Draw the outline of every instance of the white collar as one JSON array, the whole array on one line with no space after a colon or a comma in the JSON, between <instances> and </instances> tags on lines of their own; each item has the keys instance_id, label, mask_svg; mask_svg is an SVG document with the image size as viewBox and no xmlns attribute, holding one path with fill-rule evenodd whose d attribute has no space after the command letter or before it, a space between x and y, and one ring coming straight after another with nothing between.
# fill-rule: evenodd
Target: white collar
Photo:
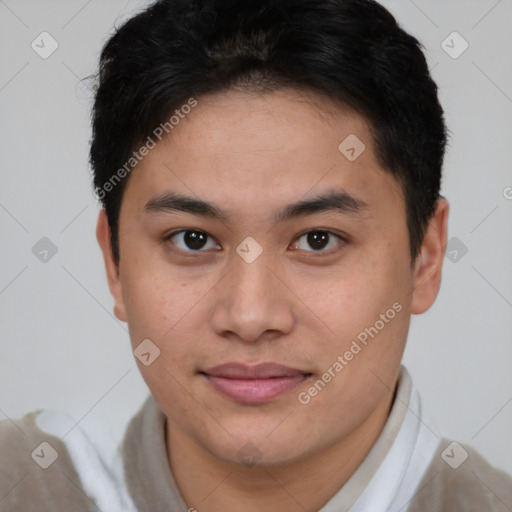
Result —
<instances>
[{"instance_id":1,"label":"white collar","mask_svg":"<svg viewBox=\"0 0 512 512\"><path fill-rule=\"evenodd\" d=\"M431 461L440 439L428 426L434 423L429 417L427 426L423 417L421 401L418 393L405 367L401 365L396 396L387 421L380 435L365 459L356 471L346 483L319 512L341 512L345 511L356 512L396 512L405 510L407 503L412 500L416 489Z\"/></svg>"}]
</instances>

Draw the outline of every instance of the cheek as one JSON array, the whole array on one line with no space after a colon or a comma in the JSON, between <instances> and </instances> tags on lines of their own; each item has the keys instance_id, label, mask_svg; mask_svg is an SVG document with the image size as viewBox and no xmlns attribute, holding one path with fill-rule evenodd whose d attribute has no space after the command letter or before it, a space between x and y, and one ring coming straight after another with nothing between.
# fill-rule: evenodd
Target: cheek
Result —
<instances>
[{"instance_id":1,"label":"cheek","mask_svg":"<svg viewBox=\"0 0 512 512\"><path fill-rule=\"evenodd\" d=\"M203 328L207 325L208 303L205 299L205 290L213 285L209 282L197 281L193 283L186 283L174 276L170 277L157 273L155 267L138 272L135 268L129 273L130 277L123 286L123 291L127 297L126 308L131 341L134 349L145 339L149 339L160 349L160 354L155 363L156 369L138 365L145 379L152 379L158 388L163 382L167 387L173 384L170 375L180 374L191 372L195 366L198 351L201 347L200 338L208 338ZM160 367L157 379L154 373Z\"/></svg>"},{"instance_id":2,"label":"cheek","mask_svg":"<svg viewBox=\"0 0 512 512\"><path fill-rule=\"evenodd\" d=\"M138 272L132 271L124 289L127 297L127 316L132 346L139 371L151 392L159 404L165 404L172 415L180 417L186 414L191 405L189 398L183 386L194 366L193 335L198 333L191 327L198 324L194 319L195 310L193 307L195 294L191 293L187 286L157 279L151 272ZM143 364L137 357L136 351L140 343L148 338L157 348L158 356L148 365Z\"/></svg>"},{"instance_id":3,"label":"cheek","mask_svg":"<svg viewBox=\"0 0 512 512\"><path fill-rule=\"evenodd\" d=\"M308 281L298 278L301 285L301 296L306 297L307 303L331 329L331 334L343 340L374 323L380 315L393 306L397 301L402 304L406 299L408 291L408 281L404 276L404 270L402 266L392 261L385 262L383 258L363 258L355 264L341 267L328 276L324 276L321 280Z\"/></svg>"},{"instance_id":4,"label":"cheek","mask_svg":"<svg viewBox=\"0 0 512 512\"><path fill-rule=\"evenodd\" d=\"M317 355L322 362L319 371L326 371L334 365L339 355L344 359L343 370L337 373L332 385L333 394L327 393L325 399L329 401L328 395L336 400L335 395L350 397L350 390L355 388L372 389L378 394L379 386L369 369L373 368L386 381L391 381L402 356L409 326L409 310L410 302L408 260L401 261L395 256L386 257L386 251L382 250L363 259L346 269L323 281L323 293L316 293L311 299L318 315L330 329L324 329L326 336L317 337ZM371 401L371 393L364 395ZM307 289L302 292L307 296Z\"/></svg>"},{"instance_id":5,"label":"cheek","mask_svg":"<svg viewBox=\"0 0 512 512\"><path fill-rule=\"evenodd\" d=\"M125 274L126 278L123 282L123 294L130 331L134 344L139 337L152 339L162 342L171 334L174 325L178 323L187 313L187 308L190 309L189 300L183 284L177 283L156 274L153 269L137 267L128 267Z\"/></svg>"}]
</instances>

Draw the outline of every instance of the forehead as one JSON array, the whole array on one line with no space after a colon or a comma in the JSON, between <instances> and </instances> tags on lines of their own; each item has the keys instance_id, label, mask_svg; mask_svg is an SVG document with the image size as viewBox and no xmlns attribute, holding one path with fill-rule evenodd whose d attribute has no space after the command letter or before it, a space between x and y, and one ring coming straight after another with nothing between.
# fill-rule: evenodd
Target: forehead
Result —
<instances>
[{"instance_id":1,"label":"forehead","mask_svg":"<svg viewBox=\"0 0 512 512\"><path fill-rule=\"evenodd\" d=\"M229 203L231 210L254 214L255 202L259 210L274 211L272 205L290 203L309 194L316 195L334 187L341 188L371 205L403 195L397 182L389 173L381 169L375 157L369 124L363 117L319 95L293 89L282 89L270 93L260 94L233 90L197 98L197 106L176 125L137 166L132 173L125 194L130 194L141 202L169 190L181 192L221 204Z\"/></svg>"}]
</instances>

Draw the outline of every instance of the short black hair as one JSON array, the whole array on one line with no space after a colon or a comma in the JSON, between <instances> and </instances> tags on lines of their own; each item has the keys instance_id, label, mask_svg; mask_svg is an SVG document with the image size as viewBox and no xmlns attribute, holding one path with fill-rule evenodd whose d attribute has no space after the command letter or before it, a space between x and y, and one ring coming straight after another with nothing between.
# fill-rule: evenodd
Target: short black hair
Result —
<instances>
[{"instance_id":1,"label":"short black hair","mask_svg":"<svg viewBox=\"0 0 512 512\"><path fill-rule=\"evenodd\" d=\"M400 27L390 12L372 0L158 0L118 28L102 49L92 114L92 136L90 154L95 192L106 211L109 223L114 261L119 262L118 224L123 190L131 170L137 163L137 148L154 140L157 126L169 133L173 126L171 115L189 111L199 96L241 87L263 92L286 87L306 88L332 100L363 116L370 122L373 143L380 165L399 181L405 197L411 262L418 253L439 195L442 166L446 143L446 130L442 108L420 42Z\"/></svg>"}]
</instances>

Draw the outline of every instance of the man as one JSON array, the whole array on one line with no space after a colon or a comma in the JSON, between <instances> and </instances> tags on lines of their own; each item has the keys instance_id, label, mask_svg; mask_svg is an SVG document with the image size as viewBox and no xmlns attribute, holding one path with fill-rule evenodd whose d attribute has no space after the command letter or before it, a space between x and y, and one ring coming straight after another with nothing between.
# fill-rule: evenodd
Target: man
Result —
<instances>
[{"instance_id":1,"label":"man","mask_svg":"<svg viewBox=\"0 0 512 512\"><path fill-rule=\"evenodd\" d=\"M127 428L122 444L110 460L80 430L63 440L56 435L61 417L36 410L19 420L24 436L8 422L0 423L4 445L0 506L3 510L278 511L378 511L511 510L512 478L491 466L470 447L438 437L423 414L417 393L402 361L411 315L428 311L438 294L447 235L448 203L439 193L446 134L441 106L418 41L404 32L386 10L371 0L279 0L251 2L240 0L165 0L156 3L118 29L103 49L94 107L91 152L95 191L103 206L96 226L117 318L128 323L132 348L151 394Z\"/></svg>"}]
</instances>

